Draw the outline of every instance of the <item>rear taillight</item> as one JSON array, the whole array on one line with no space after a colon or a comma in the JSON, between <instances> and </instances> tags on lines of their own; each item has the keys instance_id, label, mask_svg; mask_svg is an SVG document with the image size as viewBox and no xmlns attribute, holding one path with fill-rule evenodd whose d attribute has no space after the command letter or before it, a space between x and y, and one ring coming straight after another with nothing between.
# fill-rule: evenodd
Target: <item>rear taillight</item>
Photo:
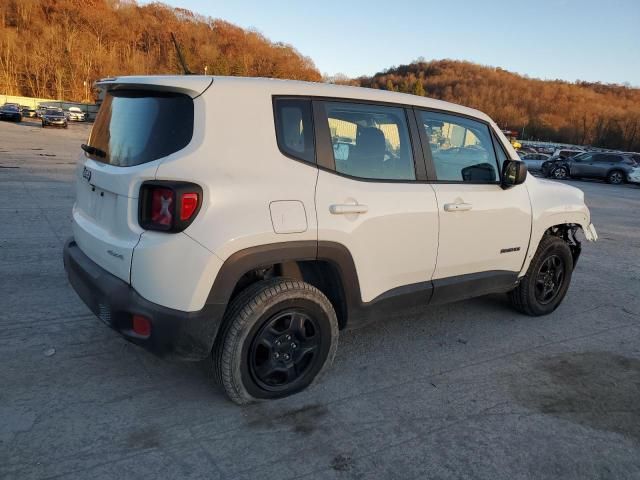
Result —
<instances>
[{"instance_id":1,"label":"rear taillight","mask_svg":"<svg viewBox=\"0 0 640 480\"><path fill-rule=\"evenodd\" d=\"M144 337L149 337L151 334L151 324L150 320L146 317L141 315L132 315L132 330L138 335Z\"/></svg>"},{"instance_id":2,"label":"rear taillight","mask_svg":"<svg viewBox=\"0 0 640 480\"><path fill-rule=\"evenodd\" d=\"M172 189L162 188L156 188L151 190L151 207L150 218L152 223L159 226L165 226L170 227L173 222L173 205L175 202L175 194Z\"/></svg>"},{"instance_id":3,"label":"rear taillight","mask_svg":"<svg viewBox=\"0 0 640 480\"><path fill-rule=\"evenodd\" d=\"M193 192L189 192L182 195L182 201L180 211L180 220L184 221L189 219L193 216L197 209L199 204L199 197L198 193Z\"/></svg>"},{"instance_id":4,"label":"rear taillight","mask_svg":"<svg viewBox=\"0 0 640 480\"><path fill-rule=\"evenodd\" d=\"M202 189L197 185L189 182L165 181L149 181L142 184L140 192L139 209L139 223L144 229L178 233L188 227L196 216L202 204Z\"/></svg>"}]
</instances>

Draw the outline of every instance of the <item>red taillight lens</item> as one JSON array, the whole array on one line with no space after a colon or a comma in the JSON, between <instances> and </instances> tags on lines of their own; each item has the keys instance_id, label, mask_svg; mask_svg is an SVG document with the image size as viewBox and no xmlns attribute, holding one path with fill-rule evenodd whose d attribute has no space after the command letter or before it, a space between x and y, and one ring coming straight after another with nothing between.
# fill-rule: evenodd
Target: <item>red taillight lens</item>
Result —
<instances>
[{"instance_id":1,"label":"red taillight lens","mask_svg":"<svg viewBox=\"0 0 640 480\"><path fill-rule=\"evenodd\" d=\"M132 320L132 328L134 332L138 335L145 337L150 336L151 332L151 323L148 318L141 315L133 315Z\"/></svg>"},{"instance_id":2,"label":"red taillight lens","mask_svg":"<svg viewBox=\"0 0 640 480\"><path fill-rule=\"evenodd\" d=\"M192 192L184 193L181 195L180 220L184 221L190 219L196 211L198 207L199 200L198 193Z\"/></svg>"},{"instance_id":3,"label":"red taillight lens","mask_svg":"<svg viewBox=\"0 0 640 480\"><path fill-rule=\"evenodd\" d=\"M202 188L196 184L188 182L163 180L145 182L141 185L138 217L140 226L145 229L172 233L181 232L191 224L197 215L202 204L203 194Z\"/></svg>"},{"instance_id":4,"label":"red taillight lens","mask_svg":"<svg viewBox=\"0 0 640 480\"><path fill-rule=\"evenodd\" d=\"M152 222L155 224L165 226L171 226L173 222L173 216L172 211L174 210L175 194L172 190L165 188L154 188L151 193L151 213L150 217Z\"/></svg>"}]
</instances>

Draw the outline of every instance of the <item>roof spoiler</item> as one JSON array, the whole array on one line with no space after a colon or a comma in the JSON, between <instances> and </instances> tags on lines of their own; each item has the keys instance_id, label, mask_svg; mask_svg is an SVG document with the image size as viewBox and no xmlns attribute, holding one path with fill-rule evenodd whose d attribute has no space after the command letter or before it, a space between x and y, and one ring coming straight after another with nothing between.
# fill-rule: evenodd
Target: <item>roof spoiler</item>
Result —
<instances>
[{"instance_id":1,"label":"roof spoiler","mask_svg":"<svg viewBox=\"0 0 640 480\"><path fill-rule=\"evenodd\" d=\"M213 77L209 76L191 75L156 75L154 76L125 76L100 79L95 84L96 88L101 88L106 90L125 89L134 89L164 91L168 91L182 93L190 96L194 98L205 92L213 84Z\"/></svg>"}]
</instances>

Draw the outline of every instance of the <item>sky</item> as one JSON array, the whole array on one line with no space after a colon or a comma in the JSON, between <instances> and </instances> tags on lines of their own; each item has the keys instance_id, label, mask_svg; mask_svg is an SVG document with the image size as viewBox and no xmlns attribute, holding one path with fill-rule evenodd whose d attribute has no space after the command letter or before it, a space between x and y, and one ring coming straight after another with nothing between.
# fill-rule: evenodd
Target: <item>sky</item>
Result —
<instances>
[{"instance_id":1,"label":"sky","mask_svg":"<svg viewBox=\"0 0 640 480\"><path fill-rule=\"evenodd\" d=\"M596 81L608 83L626 83L640 87L640 0L513 0L509 1L435 0L328 0L316 1L250 0L221 1L217 0L162 0L167 4L188 9L213 18L220 18L245 28L256 29L272 41L290 43L302 54L311 58L321 73L331 75L342 73L350 77L373 74L393 66L408 63L420 57L427 60L450 58L499 67L535 78Z\"/></svg>"}]
</instances>

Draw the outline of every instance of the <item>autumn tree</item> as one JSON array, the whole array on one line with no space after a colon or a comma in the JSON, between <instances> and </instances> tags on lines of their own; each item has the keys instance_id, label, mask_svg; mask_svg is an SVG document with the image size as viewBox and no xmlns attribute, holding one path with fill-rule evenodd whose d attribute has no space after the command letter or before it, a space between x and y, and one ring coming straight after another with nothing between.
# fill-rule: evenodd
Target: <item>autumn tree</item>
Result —
<instances>
[{"instance_id":1,"label":"autumn tree","mask_svg":"<svg viewBox=\"0 0 640 480\"><path fill-rule=\"evenodd\" d=\"M203 74L206 65L208 74L258 76L320 81L321 77L311 59L303 56L290 45L271 42L258 32L243 29L227 22L202 16L181 8L173 8L160 3L138 5L134 0L0 0L0 93L70 100L86 100L88 85L103 77L136 74L176 74L183 73L169 34L174 33L180 43L189 68L195 73Z\"/></svg>"},{"instance_id":2,"label":"autumn tree","mask_svg":"<svg viewBox=\"0 0 640 480\"><path fill-rule=\"evenodd\" d=\"M420 94L420 86L431 97L465 105L486 112L503 128L525 133L524 138L620 149L627 151L640 151L640 89L622 85L612 85L588 82L545 81L523 77L499 68L486 67L468 62L445 60L427 62L421 60L410 64L391 68L369 77L361 77L356 80L360 86Z\"/></svg>"},{"instance_id":3,"label":"autumn tree","mask_svg":"<svg viewBox=\"0 0 640 480\"><path fill-rule=\"evenodd\" d=\"M387 79L385 87L386 90L391 91L397 91L397 90L393 83L391 79Z\"/></svg>"},{"instance_id":4,"label":"autumn tree","mask_svg":"<svg viewBox=\"0 0 640 480\"><path fill-rule=\"evenodd\" d=\"M411 92L412 94L420 96L425 96L426 93L422 83L422 81L419 77L414 83Z\"/></svg>"}]
</instances>

